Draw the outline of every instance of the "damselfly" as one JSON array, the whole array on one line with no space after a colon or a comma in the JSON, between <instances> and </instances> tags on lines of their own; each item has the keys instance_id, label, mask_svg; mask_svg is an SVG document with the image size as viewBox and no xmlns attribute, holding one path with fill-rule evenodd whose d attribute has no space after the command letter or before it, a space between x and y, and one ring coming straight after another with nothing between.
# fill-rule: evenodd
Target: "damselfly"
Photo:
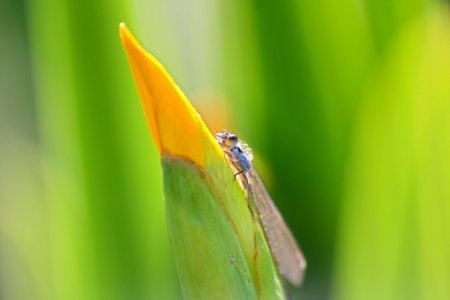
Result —
<instances>
[{"instance_id":1,"label":"damselfly","mask_svg":"<svg viewBox=\"0 0 450 300\"><path fill-rule=\"evenodd\" d=\"M256 208L273 256L280 274L294 285L298 286L302 283L307 264L305 259L293 236L270 197L260 177L252 164L253 155L250 148L235 135L224 131L216 134L216 139L232 165L236 171L235 177L241 175L245 179L242 183L247 189L247 196L249 200L252 199Z\"/></svg>"}]
</instances>

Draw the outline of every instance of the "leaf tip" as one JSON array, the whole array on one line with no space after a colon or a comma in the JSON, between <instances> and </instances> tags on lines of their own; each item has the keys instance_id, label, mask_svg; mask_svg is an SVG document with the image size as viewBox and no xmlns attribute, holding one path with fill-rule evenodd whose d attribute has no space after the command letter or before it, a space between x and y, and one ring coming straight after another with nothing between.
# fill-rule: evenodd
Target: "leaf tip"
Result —
<instances>
[{"instance_id":1,"label":"leaf tip","mask_svg":"<svg viewBox=\"0 0 450 300\"><path fill-rule=\"evenodd\" d=\"M161 154L166 153L186 158L200 166L204 165L205 152L204 147L205 138L211 141L211 135L199 115L162 65L155 57L143 48L128 29L124 23L120 23L119 28L120 36L128 58L145 112L147 120L155 142Z\"/></svg>"}]
</instances>

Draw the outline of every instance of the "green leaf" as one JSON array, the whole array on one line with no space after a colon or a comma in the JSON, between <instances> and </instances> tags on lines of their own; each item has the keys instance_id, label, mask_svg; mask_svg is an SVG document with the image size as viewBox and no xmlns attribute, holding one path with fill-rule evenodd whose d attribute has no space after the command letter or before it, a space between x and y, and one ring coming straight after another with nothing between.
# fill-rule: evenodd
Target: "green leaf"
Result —
<instances>
[{"instance_id":1,"label":"green leaf","mask_svg":"<svg viewBox=\"0 0 450 300\"><path fill-rule=\"evenodd\" d=\"M231 176L220 185L217 172L215 180L210 174L183 159L165 155L162 161L164 173L164 188L166 199L166 206L169 231L182 292L185 299L284 299L284 295L270 252L260 228L251 218L242 193L234 184L232 174L225 169L223 173Z\"/></svg>"}]
</instances>

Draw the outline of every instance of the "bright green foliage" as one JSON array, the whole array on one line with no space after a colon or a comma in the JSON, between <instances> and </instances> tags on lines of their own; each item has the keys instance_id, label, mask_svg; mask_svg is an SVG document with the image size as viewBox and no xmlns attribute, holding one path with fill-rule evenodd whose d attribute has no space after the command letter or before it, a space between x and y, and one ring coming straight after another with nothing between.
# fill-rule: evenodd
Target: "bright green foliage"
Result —
<instances>
[{"instance_id":1,"label":"bright green foliage","mask_svg":"<svg viewBox=\"0 0 450 300\"><path fill-rule=\"evenodd\" d=\"M450 21L438 12L433 17L416 23L393 48L390 58L381 69L379 75L368 88L365 100L360 109L346 188L342 231L336 272L336 299L348 300L357 299L450 299L450 289L448 282L450 275L450 166L450 84Z\"/></svg>"}]
</instances>

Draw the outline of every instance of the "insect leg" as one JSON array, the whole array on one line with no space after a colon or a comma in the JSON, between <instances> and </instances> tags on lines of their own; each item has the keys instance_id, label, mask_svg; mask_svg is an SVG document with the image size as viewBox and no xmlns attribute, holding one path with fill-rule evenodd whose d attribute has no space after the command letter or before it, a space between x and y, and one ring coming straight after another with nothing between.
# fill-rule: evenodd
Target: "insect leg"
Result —
<instances>
[{"instance_id":1,"label":"insect leg","mask_svg":"<svg viewBox=\"0 0 450 300\"><path fill-rule=\"evenodd\" d=\"M234 174L234 180L236 180L236 177L241 174L243 174L245 170L240 170L240 171ZM246 180L247 181L247 185L248 185L248 181L245 175L245 173L243 176Z\"/></svg>"},{"instance_id":2,"label":"insect leg","mask_svg":"<svg viewBox=\"0 0 450 300\"><path fill-rule=\"evenodd\" d=\"M254 219L254 214L250 204L251 190L251 189L248 178L247 177L244 169L241 169L241 167L238 163L233 160L233 158L228 152L224 151L225 155L231 158L231 162L236 169L237 170L241 170L234 174L234 180L236 180L237 176L241 174L245 181L244 187L245 185L247 188L247 202L248 208L251 214L253 219Z\"/></svg>"},{"instance_id":3,"label":"insect leg","mask_svg":"<svg viewBox=\"0 0 450 300\"><path fill-rule=\"evenodd\" d=\"M245 173L244 174L244 170L241 171L235 174L235 179L237 175L242 174L242 176L245 180L247 189L247 205L250 212L252 216L252 220L255 217L252 209L250 203L250 198L252 197L252 193L250 184L248 179Z\"/></svg>"}]
</instances>

